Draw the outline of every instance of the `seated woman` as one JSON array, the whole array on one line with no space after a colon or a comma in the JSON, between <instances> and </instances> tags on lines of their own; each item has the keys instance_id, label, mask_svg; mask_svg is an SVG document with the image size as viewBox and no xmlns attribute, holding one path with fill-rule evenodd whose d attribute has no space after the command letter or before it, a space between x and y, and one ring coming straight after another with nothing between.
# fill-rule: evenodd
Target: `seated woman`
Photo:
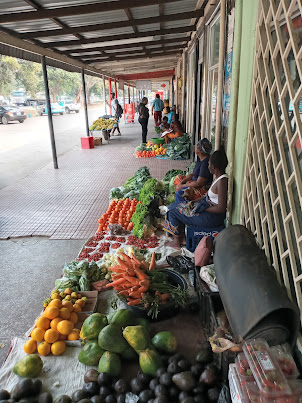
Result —
<instances>
[{"instance_id":1,"label":"seated woman","mask_svg":"<svg viewBox=\"0 0 302 403\"><path fill-rule=\"evenodd\" d=\"M184 228L185 225L206 228L219 227L223 225L226 214L227 202L228 178L225 172L228 162L224 149L222 148L212 154L209 161L209 169L212 174L215 175L215 179L206 195L199 200L179 204L173 203L169 206L169 210L167 214L167 219L164 226L164 230L173 237L172 242L167 242L166 246L170 246L180 250L181 244L185 237Z\"/></svg>"},{"instance_id":2,"label":"seated woman","mask_svg":"<svg viewBox=\"0 0 302 403\"><path fill-rule=\"evenodd\" d=\"M171 110L170 107L166 107L166 111L168 115L168 122L170 126L172 124L172 120L173 114L174 116L176 112L174 111L176 110L175 105Z\"/></svg>"},{"instance_id":3,"label":"seated woman","mask_svg":"<svg viewBox=\"0 0 302 403\"><path fill-rule=\"evenodd\" d=\"M170 127L170 133L168 133L164 136L166 144L171 142L171 140L183 136L184 132L183 128L179 120L179 116L178 114L174 114L172 117L172 123Z\"/></svg>"},{"instance_id":4,"label":"seated woman","mask_svg":"<svg viewBox=\"0 0 302 403\"><path fill-rule=\"evenodd\" d=\"M194 200L204 195L207 191L212 181L213 177L209 170L209 159L211 152L212 148L212 144L208 139L204 138L197 143L195 147L195 152L197 156L197 161L192 174L185 176L179 175L175 180L176 189L175 200L176 203L180 203L186 201Z\"/></svg>"},{"instance_id":5,"label":"seated woman","mask_svg":"<svg viewBox=\"0 0 302 403\"><path fill-rule=\"evenodd\" d=\"M168 117L166 116L164 116L162 120L162 123L160 124L160 128L162 132L167 131L165 130L169 130L170 126L170 124L168 122Z\"/></svg>"}]
</instances>

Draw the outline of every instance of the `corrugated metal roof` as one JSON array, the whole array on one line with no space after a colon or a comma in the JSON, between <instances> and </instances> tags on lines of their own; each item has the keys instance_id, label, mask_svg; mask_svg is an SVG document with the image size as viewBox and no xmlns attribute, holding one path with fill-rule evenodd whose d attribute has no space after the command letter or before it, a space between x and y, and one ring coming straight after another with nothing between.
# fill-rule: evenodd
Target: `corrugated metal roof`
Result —
<instances>
[{"instance_id":1,"label":"corrugated metal roof","mask_svg":"<svg viewBox=\"0 0 302 403\"><path fill-rule=\"evenodd\" d=\"M168 3L164 5L164 12L166 15L170 14L186 12L195 10L196 4L197 4L197 0L180 0L182 1L171 2L173 3Z\"/></svg>"},{"instance_id":2,"label":"corrugated metal roof","mask_svg":"<svg viewBox=\"0 0 302 403\"><path fill-rule=\"evenodd\" d=\"M96 52L87 52L77 53L75 54L71 53L71 56L75 55L78 56L85 56L89 55L90 57L90 55L101 56L101 53L98 51L94 51Z\"/></svg>"},{"instance_id":3,"label":"corrugated metal roof","mask_svg":"<svg viewBox=\"0 0 302 403\"><path fill-rule=\"evenodd\" d=\"M115 10L111 11L99 13L80 15L75 16L61 17L60 20L68 25L68 26L73 27L84 25L99 24L113 22L124 21L128 20L124 10Z\"/></svg>"},{"instance_id":4,"label":"corrugated metal roof","mask_svg":"<svg viewBox=\"0 0 302 403\"><path fill-rule=\"evenodd\" d=\"M183 27L191 25L190 24L191 19L187 19L185 20L167 21L163 23L163 27L164 29L175 28Z\"/></svg>"},{"instance_id":5,"label":"corrugated metal roof","mask_svg":"<svg viewBox=\"0 0 302 403\"><path fill-rule=\"evenodd\" d=\"M154 17L159 16L159 7L156 5L151 5L153 6L138 7L134 8L130 8L131 13L134 19L144 18L149 17Z\"/></svg>"},{"instance_id":6,"label":"corrugated metal roof","mask_svg":"<svg viewBox=\"0 0 302 403\"><path fill-rule=\"evenodd\" d=\"M133 34L134 32L132 27L119 27L121 28L116 28L109 30L96 31L82 34L84 37L89 39L94 38L119 35L126 34Z\"/></svg>"},{"instance_id":7,"label":"corrugated metal roof","mask_svg":"<svg viewBox=\"0 0 302 403\"><path fill-rule=\"evenodd\" d=\"M59 27L58 25L49 19L43 19L39 20L27 21L19 22L15 22L2 24L3 27L13 30L20 33L30 32L38 30L58 29Z\"/></svg>"},{"instance_id":8,"label":"corrugated metal roof","mask_svg":"<svg viewBox=\"0 0 302 403\"><path fill-rule=\"evenodd\" d=\"M38 39L42 42L45 43L57 41L74 40L79 40L73 35L58 35L60 36L45 37Z\"/></svg>"},{"instance_id":9,"label":"corrugated metal roof","mask_svg":"<svg viewBox=\"0 0 302 403\"><path fill-rule=\"evenodd\" d=\"M139 32L151 32L151 33L155 31L160 29L160 23L153 23L155 24L140 25L137 27Z\"/></svg>"},{"instance_id":10,"label":"corrugated metal roof","mask_svg":"<svg viewBox=\"0 0 302 403\"><path fill-rule=\"evenodd\" d=\"M168 39L183 38L184 37L184 33L180 33L178 34L167 34L166 33L165 38ZM160 38L160 36L159 35L155 35L154 38L154 40L159 40Z\"/></svg>"},{"instance_id":11,"label":"corrugated metal roof","mask_svg":"<svg viewBox=\"0 0 302 403\"><path fill-rule=\"evenodd\" d=\"M129 49L130 48L125 49L121 48L119 49L109 50L105 50L106 54L108 53L109 54L113 53L113 54L117 53L118 54L120 52L129 51L133 52L131 51L141 51L142 49L143 44L138 47L134 47Z\"/></svg>"},{"instance_id":12,"label":"corrugated metal roof","mask_svg":"<svg viewBox=\"0 0 302 403\"><path fill-rule=\"evenodd\" d=\"M87 4L100 3L112 1L112 0L64 0L38 0L39 4L44 7L48 8L52 8L68 6L81 5Z\"/></svg>"},{"instance_id":13,"label":"corrugated metal roof","mask_svg":"<svg viewBox=\"0 0 302 403\"><path fill-rule=\"evenodd\" d=\"M34 11L34 8L30 6L23 0L11 0L13 1L5 0L1 0L0 5L0 14L6 14L12 12L13 12Z\"/></svg>"}]
</instances>

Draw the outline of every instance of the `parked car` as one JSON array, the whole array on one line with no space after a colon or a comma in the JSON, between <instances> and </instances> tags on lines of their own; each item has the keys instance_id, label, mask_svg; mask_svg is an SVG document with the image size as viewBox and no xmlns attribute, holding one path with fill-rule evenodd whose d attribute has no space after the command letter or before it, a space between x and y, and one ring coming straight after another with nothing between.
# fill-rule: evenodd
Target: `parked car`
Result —
<instances>
[{"instance_id":1,"label":"parked car","mask_svg":"<svg viewBox=\"0 0 302 403\"><path fill-rule=\"evenodd\" d=\"M11 106L0 106L0 120L3 124L7 124L11 121L18 121L22 124L26 118L26 115L23 110L17 107Z\"/></svg>"},{"instance_id":2,"label":"parked car","mask_svg":"<svg viewBox=\"0 0 302 403\"><path fill-rule=\"evenodd\" d=\"M67 101L62 101L61 100L60 105L64 107L66 113L68 114L73 111L73 112L78 113L79 113L81 105L78 103L74 103L74 102L70 100L65 100Z\"/></svg>"},{"instance_id":3,"label":"parked car","mask_svg":"<svg viewBox=\"0 0 302 403\"><path fill-rule=\"evenodd\" d=\"M54 114L58 114L63 115L64 113L64 108L60 105L57 103L51 103L51 113ZM38 106L37 109L41 116L44 114L48 114L47 106L45 105L41 105L43 106Z\"/></svg>"}]
</instances>

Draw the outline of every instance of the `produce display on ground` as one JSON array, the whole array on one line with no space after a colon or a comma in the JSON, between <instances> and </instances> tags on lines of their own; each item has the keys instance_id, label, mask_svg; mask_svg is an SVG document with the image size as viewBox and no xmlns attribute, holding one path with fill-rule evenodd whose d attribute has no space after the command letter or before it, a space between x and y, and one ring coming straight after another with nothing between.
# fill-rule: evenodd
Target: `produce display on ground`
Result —
<instances>
[{"instance_id":1,"label":"produce display on ground","mask_svg":"<svg viewBox=\"0 0 302 403\"><path fill-rule=\"evenodd\" d=\"M135 156L138 158L146 158L151 157L162 156L166 159L177 160L185 160L190 158L191 143L191 139L189 135L185 134L183 136L172 140L169 144L154 144L151 140L146 144L142 144L135 148Z\"/></svg>"},{"instance_id":2,"label":"produce display on ground","mask_svg":"<svg viewBox=\"0 0 302 403\"><path fill-rule=\"evenodd\" d=\"M116 121L115 119L111 119L97 118L92 124L89 129L92 131L105 130L109 130L109 131L113 128L116 123Z\"/></svg>"},{"instance_id":3,"label":"produce display on ground","mask_svg":"<svg viewBox=\"0 0 302 403\"><path fill-rule=\"evenodd\" d=\"M120 187L110 189L109 208L98 221L98 227L94 236L88 239L76 259L64 265L62 276L55 281L55 287L48 298L43 301L43 310L28 333L27 339L13 339L11 350L0 372L0 384L7 389L0 389L0 403L110 403L137 402L141 403L200 402L231 402L225 396L225 382L215 360L216 352L227 344L231 350L239 353L234 364L229 366L229 380L233 403L264 402L300 403L302 396L302 381L296 379L299 374L291 353L280 348L271 348L262 340L254 340L239 344L235 343L225 312L218 312L216 319L219 324L213 337L209 337L209 341L190 345L195 334L185 334L185 340L176 336L176 331L183 326L182 320L178 322L177 309L182 307L182 314L188 314L190 297L187 281L196 268L190 256L168 255L163 239L157 232L157 221L161 218L160 207L169 204L175 197L174 181L177 175L188 175L196 164L191 164L186 171L172 169L160 180L152 178L148 167L142 167ZM193 350L190 359L178 351L181 342ZM173 317L174 324L170 326L159 316L163 313ZM105 302L105 309L100 308L100 301ZM162 268L163 261L170 263ZM181 151L173 150L180 157Z\"/></svg>"}]
</instances>

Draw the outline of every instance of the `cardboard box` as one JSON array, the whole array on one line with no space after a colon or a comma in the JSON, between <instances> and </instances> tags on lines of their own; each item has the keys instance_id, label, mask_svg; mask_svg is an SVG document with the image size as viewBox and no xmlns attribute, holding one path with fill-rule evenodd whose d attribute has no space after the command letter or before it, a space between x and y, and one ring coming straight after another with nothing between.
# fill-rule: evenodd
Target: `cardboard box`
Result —
<instances>
[{"instance_id":1,"label":"cardboard box","mask_svg":"<svg viewBox=\"0 0 302 403\"><path fill-rule=\"evenodd\" d=\"M102 144L102 138L100 137L94 137L94 146L101 146Z\"/></svg>"},{"instance_id":2,"label":"cardboard box","mask_svg":"<svg viewBox=\"0 0 302 403\"><path fill-rule=\"evenodd\" d=\"M92 291L80 291L79 293L83 296L88 298L85 305L86 306L82 309L82 313L93 313L95 312L97 308L98 298L98 291L94 291L96 290Z\"/></svg>"}]
</instances>

